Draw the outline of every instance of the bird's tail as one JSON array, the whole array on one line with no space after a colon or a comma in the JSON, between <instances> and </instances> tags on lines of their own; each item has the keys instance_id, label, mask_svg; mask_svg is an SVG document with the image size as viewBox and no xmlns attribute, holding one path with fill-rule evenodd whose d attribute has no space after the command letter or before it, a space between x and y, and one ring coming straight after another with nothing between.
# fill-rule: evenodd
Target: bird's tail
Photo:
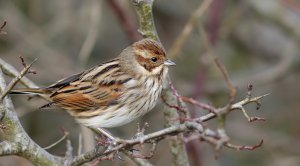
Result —
<instances>
[{"instance_id":1,"label":"bird's tail","mask_svg":"<svg viewBox=\"0 0 300 166\"><path fill-rule=\"evenodd\" d=\"M35 94L40 95L47 94L51 93L50 90L45 89L33 88L25 88L23 89L12 90L11 89L10 94Z\"/></svg>"}]
</instances>

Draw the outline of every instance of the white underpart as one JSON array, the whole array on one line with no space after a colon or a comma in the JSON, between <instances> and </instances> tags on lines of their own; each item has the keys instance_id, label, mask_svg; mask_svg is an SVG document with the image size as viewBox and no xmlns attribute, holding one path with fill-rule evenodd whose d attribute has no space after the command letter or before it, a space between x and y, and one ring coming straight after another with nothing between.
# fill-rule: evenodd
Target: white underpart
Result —
<instances>
[{"instance_id":1,"label":"white underpart","mask_svg":"<svg viewBox=\"0 0 300 166\"><path fill-rule=\"evenodd\" d=\"M129 109L125 106L123 107L122 107L118 110L116 115L112 117L108 117L108 114L104 114L100 116L93 117L88 119L77 119L77 120L79 123L89 127L100 128L98 127L109 128L120 126L124 124L128 123L134 119L129 119L126 115L125 117L125 112ZM112 106L107 112L114 110L114 109Z\"/></svg>"},{"instance_id":2,"label":"white underpart","mask_svg":"<svg viewBox=\"0 0 300 166\"><path fill-rule=\"evenodd\" d=\"M128 123L152 110L156 104L158 100L161 93L162 87L162 81L154 81L154 79L149 79L149 76L142 77L144 84L142 85L144 90L142 91L139 89L132 89L130 93L127 93L121 96L120 101L125 101L126 99L126 104L122 107L116 110L117 106L113 106L109 108L106 112L114 112L114 115L104 113L99 116L94 117L86 119L77 119L78 122L86 126L94 127L99 128L97 127L110 128L120 126ZM124 84L128 88L136 86L139 83L135 80L131 80ZM136 102L140 97L144 97L143 102ZM167 69L166 68L161 76L166 77ZM132 105L128 106L128 103L132 103ZM126 94L134 94L130 96ZM166 78L162 78L163 81ZM128 116L128 111L130 112Z\"/></svg>"}]
</instances>

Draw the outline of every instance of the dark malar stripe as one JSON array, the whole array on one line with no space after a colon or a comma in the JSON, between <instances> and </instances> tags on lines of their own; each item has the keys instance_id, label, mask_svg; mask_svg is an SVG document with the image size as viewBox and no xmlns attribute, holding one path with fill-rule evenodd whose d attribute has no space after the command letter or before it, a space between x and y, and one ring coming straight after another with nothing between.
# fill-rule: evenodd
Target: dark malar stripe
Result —
<instances>
[{"instance_id":1,"label":"dark malar stripe","mask_svg":"<svg viewBox=\"0 0 300 166\"><path fill-rule=\"evenodd\" d=\"M107 72L111 70L112 69L120 67L119 66L119 64L112 64L114 65L110 65L106 67L93 76L93 80L94 79Z\"/></svg>"}]
</instances>

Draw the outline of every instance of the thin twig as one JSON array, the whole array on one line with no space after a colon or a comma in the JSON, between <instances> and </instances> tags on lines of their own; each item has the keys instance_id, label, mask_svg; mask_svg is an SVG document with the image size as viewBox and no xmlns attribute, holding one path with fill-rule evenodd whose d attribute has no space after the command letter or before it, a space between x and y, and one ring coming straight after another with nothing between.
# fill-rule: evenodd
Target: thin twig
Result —
<instances>
[{"instance_id":1,"label":"thin twig","mask_svg":"<svg viewBox=\"0 0 300 166\"><path fill-rule=\"evenodd\" d=\"M71 142L71 141L72 140L68 139L66 141L66 150L65 157L68 158L72 158L73 156L73 148Z\"/></svg>"},{"instance_id":2,"label":"thin twig","mask_svg":"<svg viewBox=\"0 0 300 166\"><path fill-rule=\"evenodd\" d=\"M22 64L25 69L27 65L23 57L24 56L19 56L20 60L21 60L21 64ZM37 72L35 70L29 69L27 73L37 74Z\"/></svg>"},{"instance_id":3,"label":"thin twig","mask_svg":"<svg viewBox=\"0 0 300 166\"><path fill-rule=\"evenodd\" d=\"M239 150L249 150L251 151L256 149L262 146L263 144L263 140L262 140L257 144L252 146L246 145L235 145L230 143L226 143L225 146L232 149Z\"/></svg>"},{"instance_id":4,"label":"thin twig","mask_svg":"<svg viewBox=\"0 0 300 166\"><path fill-rule=\"evenodd\" d=\"M90 13L90 17L88 35L87 33L86 39L85 39L79 52L78 58L80 63L83 64L85 64L89 58L95 44L98 36L99 28L101 17L101 10L100 1L96 0L92 0L91 3L90 8L91 6Z\"/></svg>"},{"instance_id":5,"label":"thin twig","mask_svg":"<svg viewBox=\"0 0 300 166\"><path fill-rule=\"evenodd\" d=\"M29 70L30 68L37 59L35 59L32 63L28 65L21 71L19 75L12 80L4 91L0 97L0 101L2 101L4 98L14 87L21 79Z\"/></svg>"},{"instance_id":6,"label":"thin twig","mask_svg":"<svg viewBox=\"0 0 300 166\"><path fill-rule=\"evenodd\" d=\"M235 86L234 86L226 68L220 61L218 57L212 49L212 48L207 35L204 29L202 24L199 25L199 30L201 34L203 41L204 44L206 48L208 53L211 57L218 68L222 74L223 78L224 78L230 93L229 104L229 105L232 104L236 96L237 91Z\"/></svg>"},{"instance_id":7,"label":"thin twig","mask_svg":"<svg viewBox=\"0 0 300 166\"><path fill-rule=\"evenodd\" d=\"M119 3L121 2L114 0L107 0L106 2L109 4L112 9L119 20L119 21L121 24L121 25L125 31L127 35L131 41L132 42L134 42L140 39L140 37L137 32L136 29L136 28L133 24L131 20L132 20L126 11L124 11L124 10L120 4Z\"/></svg>"},{"instance_id":8,"label":"thin twig","mask_svg":"<svg viewBox=\"0 0 300 166\"><path fill-rule=\"evenodd\" d=\"M175 41L172 46L169 52L169 56L172 57L174 57L178 55L178 52L179 54L181 50L183 45L188 37L191 33L193 29L198 22L199 19L205 12L209 7L213 1L214 0L204 0L195 11L191 16L189 20L185 26L184 27L180 34Z\"/></svg>"},{"instance_id":9,"label":"thin twig","mask_svg":"<svg viewBox=\"0 0 300 166\"><path fill-rule=\"evenodd\" d=\"M63 133L64 135L58 140L50 145L43 148L43 149L47 150L52 148L63 141L64 140L69 136L69 132L65 131L63 131Z\"/></svg>"},{"instance_id":10,"label":"thin twig","mask_svg":"<svg viewBox=\"0 0 300 166\"><path fill-rule=\"evenodd\" d=\"M83 134L79 133L78 138L78 148L77 155L80 155L81 154L83 149L82 144L83 144L82 135Z\"/></svg>"},{"instance_id":11,"label":"thin twig","mask_svg":"<svg viewBox=\"0 0 300 166\"><path fill-rule=\"evenodd\" d=\"M179 97L185 102L189 103L196 106L208 111L214 113L214 109L215 110L217 109L212 106L204 103L202 103L192 98L184 97L186 96L184 96Z\"/></svg>"},{"instance_id":12,"label":"thin twig","mask_svg":"<svg viewBox=\"0 0 300 166\"><path fill-rule=\"evenodd\" d=\"M2 59L0 57L0 66L5 74L12 77L18 77L20 74L16 68L15 68L10 64L6 62ZM38 88L38 86L33 82L26 77L25 76L21 78L20 81L25 87L30 88Z\"/></svg>"}]
</instances>

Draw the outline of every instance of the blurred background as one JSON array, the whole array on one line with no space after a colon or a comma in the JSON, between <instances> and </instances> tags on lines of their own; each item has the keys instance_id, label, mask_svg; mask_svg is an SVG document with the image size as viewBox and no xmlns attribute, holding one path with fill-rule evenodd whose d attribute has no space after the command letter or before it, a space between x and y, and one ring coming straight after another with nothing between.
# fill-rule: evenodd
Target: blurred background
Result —
<instances>
[{"instance_id":1,"label":"blurred background","mask_svg":"<svg viewBox=\"0 0 300 166\"><path fill-rule=\"evenodd\" d=\"M219 57L229 71L230 76L238 89L237 101L244 99L247 91L247 84L252 83L254 87L253 95L272 94L262 100L262 108L257 112L254 105L247 108L250 115L265 117L267 121L249 123L240 111L232 112L227 118L226 127L232 143L250 145L258 144L261 139L265 141L262 147L254 151L237 151L225 148L221 152L219 159L214 159L214 149L205 142L192 142L187 145L191 165L204 166L250 166L254 165L275 166L300 166L300 131L299 127L300 89L299 85L300 79L300 0L215 0L202 17L196 19L191 33L184 42L183 47L171 58L178 64L171 69L171 77L175 86L181 95L195 98L200 101L213 104L217 107L224 106L228 101L228 92L224 79L214 63L207 55L207 50L203 43L206 35L215 54ZM23 69L18 56L22 55L29 64L33 59L38 58L33 68L38 73L26 75L40 86L46 86L62 78L89 68L93 66L118 55L122 50L133 42L141 38L137 32L138 22L136 14L129 0L9 0L0 0L0 23L7 20L6 35L0 37L0 57L20 70ZM70 138L76 155L80 133L82 133L84 150L93 148L94 138L86 129L79 127L67 113L61 110L38 110L46 102L36 97L30 100L25 96L13 96L13 101L23 126L33 140L43 147L50 145L62 136L61 127L70 132ZM174 51L173 44L192 15L202 2L198 0L156 0L154 7L154 14L157 30L163 44L168 52ZM159 104L156 109L142 118L125 126L110 130L117 136L124 138L131 138L136 131L138 121L142 124L147 121L150 125L147 132L154 132L164 127L162 104ZM150 161L155 165L169 165L172 161L168 147L168 142L165 140L160 142L154 156ZM19 157L0 157L0 166L31 165L28 161ZM50 149L50 153L63 156L66 149L65 141ZM100 162L104 165L132 165L133 163L124 156L125 161L119 160ZM204 111L190 106L191 113L195 116L203 115ZM216 127L214 122L209 122L208 126ZM201 32L204 26L205 35Z\"/></svg>"}]
</instances>

